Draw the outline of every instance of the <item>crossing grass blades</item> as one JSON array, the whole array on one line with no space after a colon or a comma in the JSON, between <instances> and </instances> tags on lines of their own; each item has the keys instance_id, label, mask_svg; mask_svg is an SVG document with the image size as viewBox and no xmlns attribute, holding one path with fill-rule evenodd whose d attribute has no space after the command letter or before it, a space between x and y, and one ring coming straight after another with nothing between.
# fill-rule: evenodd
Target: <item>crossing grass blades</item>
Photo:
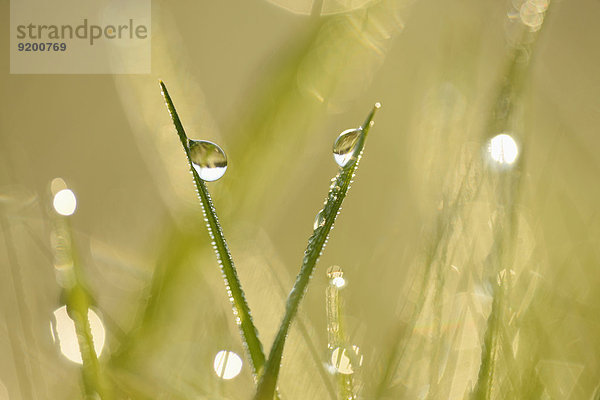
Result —
<instances>
[{"instance_id":1,"label":"crossing grass blades","mask_svg":"<svg viewBox=\"0 0 600 400\"><path fill-rule=\"evenodd\" d=\"M187 158L202 208L208 232L213 244L233 309L234 317L238 325L257 384L254 400L271 400L279 397L276 390L283 352L288 332L318 261L328 240L330 232L353 180L360 161L368 134L374 123L373 118L380 104L376 104L360 127L342 132L335 141L333 148L334 158L339 167L338 173L332 180L323 209L318 212L314 226L314 230L308 241L299 273L286 301L285 312L267 359L264 351L238 276L205 181L218 179L224 173L226 166L226 157L218 145L205 141L193 141L188 138L165 84L160 80L160 85L169 111Z\"/></svg>"}]
</instances>

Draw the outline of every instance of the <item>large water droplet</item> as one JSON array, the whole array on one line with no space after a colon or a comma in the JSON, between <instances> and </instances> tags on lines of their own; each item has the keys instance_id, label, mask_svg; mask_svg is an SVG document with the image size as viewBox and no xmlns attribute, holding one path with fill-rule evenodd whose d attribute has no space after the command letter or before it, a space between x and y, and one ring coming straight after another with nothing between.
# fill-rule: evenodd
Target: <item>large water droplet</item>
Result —
<instances>
[{"instance_id":1,"label":"large water droplet","mask_svg":"<svg viewBox=\"0 0 600 400\"><path fill-rule=\"evenodd\" d=\"M216 144L209 141L199 140L189 140L189 151L191 160L194 168L202 180L207 181L213 181L217 180L223 176L227 168L227 158L223 150Z\"/></svg>"},{"instance_id":2,"label":"large water droplet","mask_svg":"<svg viewBox=\"0 0 600 400\"><path fill-rule=\"evenodd\" d=\"M316 230L316 229L325 225L325 218L323 214L323 210L320 210L317 214L314 221L313 229Z\"/></svg>"},{"instance_id":3,"label":"large water droplet","mask_svg":"<svg viewBox=\"0 0 600 400\"><path fill-rule=\"evenodd\" d=\"M342 168L355 161L358 155L357 146L360 139L364 133L362 129L358 128L359 129L350 129L341 133L335 141L333 147L333 153L336 163Z\"/></svg>"}]
</instances>

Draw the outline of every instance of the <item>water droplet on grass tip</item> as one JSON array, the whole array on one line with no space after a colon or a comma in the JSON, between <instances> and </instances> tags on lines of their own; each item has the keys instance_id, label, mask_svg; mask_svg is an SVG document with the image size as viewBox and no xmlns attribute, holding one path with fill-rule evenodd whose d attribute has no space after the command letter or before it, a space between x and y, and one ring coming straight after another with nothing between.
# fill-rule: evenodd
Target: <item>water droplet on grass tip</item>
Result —
<instances>
[{"instance_id":1,"label":"water droplet on grass tip","mask_svg":"<svg viewBox=\"0 0 600 400\"><path fill-rule=\"evenodd\" d=\"M323 214L323 210L320 210L316 215L313 227L314 230L325 225L325 218Z\"/></svg>"},{"instance_id":2,"label":"water droplet on grass tip","mask_svg":"<svg viewBox=\"0 0 600 400\"><path fill-rule=\"evenodd\" d=\"M358 155L357 146L361 137L364 133L362 129L358 128L359 129L350 129L343 132L336 139L333 146L333 153L335 161L340 167L344 168L352 162L355 161Z\"/></svg>"},{"instance_id":3,"label":"water droplet on grass tip","mask_svg":"<svg viewBox=\"0 0 600 400\"><path fill-rule=\"evenodd\" d=\"M227 168L227 158L224 151L216 144L209 141L199 140L189 140L189 151L191 160L194 168L202 180L207 181L213 181L217 180L223 176Z\"/></svg>"}]
</instances>

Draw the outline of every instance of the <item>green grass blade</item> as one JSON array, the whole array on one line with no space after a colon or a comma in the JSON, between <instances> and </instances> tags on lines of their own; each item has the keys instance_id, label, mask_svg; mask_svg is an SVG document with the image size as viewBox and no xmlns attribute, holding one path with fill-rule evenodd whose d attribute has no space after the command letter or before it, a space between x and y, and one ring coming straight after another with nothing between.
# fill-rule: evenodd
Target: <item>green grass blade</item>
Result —
<instances>
[{"instance_id":1,"label":"green grass blade","mask_svg":"<svg viewBox=\"0 0 600 400\"><path fill-rule=\"evenodd\" d=\"M55 253L57 268L59 282L63 288L61 295L66 305L68 313L74 324L82 360L82 377L85 394L89 397L98 397L103 400L108 400L112 398L111 391L108 386L103 368L98 359L94 346L94 341L88 317L92 299L83 278L81 268L78 262L73 244L70 226L65 218L59 217L55 223L54 232L56 239Z\"/></svg>"},{"instance_id":2,"label":"green grass blade","mask_svg":"<svg viewBox=\"0 0 600 400\"><path fill-rule=\"evenodd\" d=\"M516 111L517 105L521 99L527 75L531 73L531 63L519 61L525 51L535 54L538 32L528 39L531 33L524 31L521 40L521 46L515 47L509 55L508 62L508 67L500 84L483 135L487 137L510 129L520 117ZM508 266L512 265L515 249L514 238L516 234L516 210L520 195L521 174L513 171L491 182L491 187L496 197L499 226L495 228L494 248L488 259L488 265L484 266L484 273L493 279L504 267L508 272ZM501 328L505 323L505 315L511 300L508 295L510 291L504 287L511 284L509 278L507 282L499 283L492 281L494 287L492 309L488 318L482 349L478 377L470 399L477 400L491 400L494 387L500 379L496 376L499 360L503 357L498 353L502 347L500 344ZM524 168L522 160L520 168Z\"/></svg>"},{"instance_id":3,"label":"green grass blade","mask_svg":"<svg viewBox=\"0 0 600 400\"><path fill-rule=\"evenodd\" d=\"M328 348L332 363L336 370L335 375L338 388L338 399L356 399L353 374L339 373L339 368L344 353L348 356L352 368L355 372L360 364L357 356L349 342L345 332L345 326L342 307L340 288L334 284L330 271L334 268L335 273L342 277L343 271L341 267L331 266L327 273L329 280L325 293L326 300L327 318ZM334 361L333 355L338 348L337 358Z\"/></svg>"},{"instance_id":4,"label":"green grass blade","mask_svg":"<svg viewBox=\"0 0 600 400\"><path fill-rule=\"evenodd\" d=\"M316 228L309 239L301 268L294 285L288 296L285 313L278 332L271 348L264 372L261 376L257 390L255 400L272 400L275 393L285 341L292 321L298 310L299 305L305 292L317 262L323 250L340 209L343 201L349 189L363 151L367 135L373 123L373 117L380 104L376 104L364 123L362 127L364 134L360 138L357 144L357 151L358 156L355 162L350 163L340 170L334 179L327 197L322 213L324 220L324 224Z\"/></svg>"},{"instance_id":5,"label":"green grass blade","mask_svg":"<svg viewBox=\"0 0 600 400\"><path fill-rule=\"evenodd\" d=\"M252 320L249 307L247 303L230 253L209 193L204 182L193 167L188 146L188 139L166 87L161 80L160 85L169 111L186 155L203 210L204 216L209 233L214 242L214 247L225 281L233 307L233 311L251 360L255 377L260 373L265 363L265 357L262 345L258 337L258 332Z\"/></svg>"}]
</instances>

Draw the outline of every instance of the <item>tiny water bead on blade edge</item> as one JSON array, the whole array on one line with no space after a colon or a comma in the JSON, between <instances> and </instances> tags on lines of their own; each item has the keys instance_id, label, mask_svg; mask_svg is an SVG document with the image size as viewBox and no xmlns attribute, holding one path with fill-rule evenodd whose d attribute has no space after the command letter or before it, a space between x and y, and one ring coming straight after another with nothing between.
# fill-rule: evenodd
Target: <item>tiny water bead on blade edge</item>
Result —
<instances>
[{"instance_id":1,"label":"tiny water bead on blade edge","mask_svg":"<svg viewBox=\"0 0 600 400\"><path fill-rule=\"evenodd\" d=\"M201 179L205 181L215 181L221 178L227 170L227 158L225 152L216 144L212 142L203 140L189 140L188 146L189 148L190 157L193 166Z\"/></svg>"},{"instance_id":2,"label":"tiny water bead on blade edge","mask_svg":"<svg viewBox=\"0 0 600 400\"><path fill-rule=\"evenodd\" d=\"M360 127L356 129L349 129L342 132L336 139L333 146L333 155L336 162L342 168L346 167L350 162L355 161L358 155L357 152L358 147L357 147L359 140L364 133Z\"/></svg>"},{"instance_id":3,"label":"tiny water bead on blade edge","mask_svg":"<svg viewBox=\"0 0 600 400\"><path fill-rule=\"evenodd\" d=\"M320 210L317 214L314 221L313 228L315 230L325 225L325 218L323 214L323 210Z\"/></svg>"}]
</instances>

